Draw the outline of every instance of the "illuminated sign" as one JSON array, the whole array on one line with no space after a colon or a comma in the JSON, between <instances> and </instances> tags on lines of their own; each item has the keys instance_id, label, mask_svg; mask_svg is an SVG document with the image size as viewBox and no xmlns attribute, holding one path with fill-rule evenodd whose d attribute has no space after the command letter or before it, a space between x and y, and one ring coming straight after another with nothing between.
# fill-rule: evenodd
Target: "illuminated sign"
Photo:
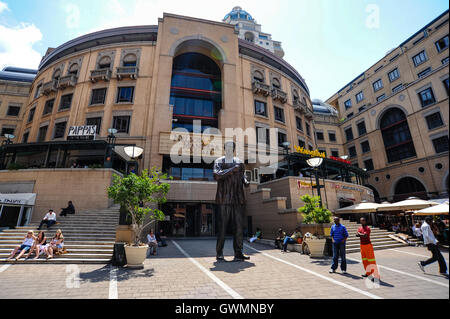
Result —
<instances>
[{"instance_id":1,"label":"illuminated sign","mask_svg":"<svg viewBox=\"0 0 450 319\"><path fill-rule=\"evenodd\" d=\"M306 149L303 147L298 146L294 146L294 147L296 151L297 152L302 154L309 155L312 157L318 157L325 158L325 153L323 152L318 151L317 149L315 150L310 150Z\"/></svg>"},{"instance_id":2,"label":"illuminated sign","mask_svg":"<svg viewBox=\"0 0 450 319\"><path fill-rule=\"evenodd\" d=\"M333 160L341 162L347 164L351 165L351 162L337 157L330 156L329 158Z\"/></svg>"},{"instance_id":3,"label":"illuminated sign","mask_svg":"<svg viewBox=\"0 0 450 319\"><path fill-rule=\"evenodd\" d=\"M307 188L316 187L316 183L306 182L299 180L297 181L298 187L299 189L303 188Z\"/></svg>"}]
</instances>

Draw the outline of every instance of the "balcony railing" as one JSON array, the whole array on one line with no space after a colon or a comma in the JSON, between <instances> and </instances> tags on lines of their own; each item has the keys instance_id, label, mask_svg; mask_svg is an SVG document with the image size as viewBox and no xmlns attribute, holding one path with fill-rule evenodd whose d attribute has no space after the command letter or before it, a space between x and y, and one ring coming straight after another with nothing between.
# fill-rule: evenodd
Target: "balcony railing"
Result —
<instances>
[{"instance_id":1,"label":"balcony railing","mask_svg":"<svg viewBox=\"0 0 450 319\"><path fill-rule=\"evenodd\" d=\"M306 110L305 117L309 119L312 119L314 117L313 112L312 110L307 107L305 108Z\"/></svg>"},{"instance_id":2,"label":"balcony railing","mask_svg":"<svg viewBox=\"0 0 450 319\"><path fill-rule=\"evenodd\" d=\"M106 68L104 69L99 69L91 70L91 74L90 78L92 82L95 82L101 80L105 81L109 81L110 80L112 75L112 71L110 69Z\"/></svg>"},{"instance_id":3,"label":"balcony railing","mask_svg":"<svg viewBox=\"0 0 450 319\"><path fill-rule=\"evenodd\" d=\"M47 82L43 84L42 89L42 94L47 95L48 95L52 92L56 92L57 90L58 80L53 80L48 82Z\"/></svg>"},{"instance_id":4,"label":"balcony railing","mask_svg":"<svg viewBox=\"0 0 450 319\"><path fill-rule=\"evenodd\" d=\"M294 100L293 103L294 109L300 111L302 113L306 113L307 106L299 100Z\"/></svg>"},{"instance_id":5,"label":"balcony railing","mask_svg":"<svg viewBox=\"0 0 450 319\"><path fill-rule=\"evenodd\" d=\"M78 77L76 75L70 74L71 75L64 76L59 79L58 84L58 88L60 89L64 89L68 87L73 87L76 85Z\"/></svg>"},{"instance_id":6,"label":"balcony railing","mask_svg":"<svg viewBox=\"0 0 450 319\"><path fill-rule=\"evenodd\" d=\"M116 75L118 80L128 77L132 79L136 79L138 76L138 68L134 66L130 67L117 67Z\"/></svg>"},{"instance_id":7,"label":"balcony railing","mask_svg":"<svg viewBox=\"0 0 450 319\"><path fill-rule=\"evenodd\" d=\"M270 94L270 89L269 85L267 85L258 81L254 81L252 84L252 89L255 94L261 94L265 96L269 96Z\"/></svg>"},{"instance_id":8,"label":"balcony railing","mask_svg":"<svg viewBox=\"0 0 450 319\"><path fill-rule=\"evenodd\" d=\"M287 101L287 93L276 88L272 88L272 89L271 93L274 100L278 100L282 103L286 103Z\"/></svg>"}]
</instances>

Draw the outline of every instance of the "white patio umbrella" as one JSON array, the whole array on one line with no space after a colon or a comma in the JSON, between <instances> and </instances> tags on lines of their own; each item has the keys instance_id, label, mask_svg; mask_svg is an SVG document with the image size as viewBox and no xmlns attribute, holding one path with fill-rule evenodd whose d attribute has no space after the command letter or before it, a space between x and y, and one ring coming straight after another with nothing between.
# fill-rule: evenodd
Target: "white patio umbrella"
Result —
<instances>
[{"instance_id":1,"label":"white patio umbrella","mask_svg":"<svg viewBox=\"0 0 450 319\"><path fill-rule=\"evenodd\" d=\"M407 199L399 202L398 202L387 205L387 204L382 206L382 207L377 208L378 213L379 212L392 211L399 211L418 210L429 207L434 206L439 204L434 202L419 199L415 197L411 197Z\"/></svg>"},{"instance_id":2,"label":"white patio umbrella","mask_svg":"<svg viewBox=\"0 0 450 319\"><path fill-rule=\"evenodd\" d=\"M445 202L445 203L437 205L423 209L420 210L413 214L415 215L413 216L435 215L448 215L449 213L449 202Z\"/></svg>"},{"instance_id":3,"label":"white patio umbrella","mask_svg":"<svg viewBox=\"0 0 450 319\"><path fill-rule=\"evenodd\" d=\"M363 202L357 204L338 209L335 212L335 214L340 214L359 213L374 213L376 212L378 207L383 206L380 204L365 201L361 201Z\"/></svg>"}]
</instances>

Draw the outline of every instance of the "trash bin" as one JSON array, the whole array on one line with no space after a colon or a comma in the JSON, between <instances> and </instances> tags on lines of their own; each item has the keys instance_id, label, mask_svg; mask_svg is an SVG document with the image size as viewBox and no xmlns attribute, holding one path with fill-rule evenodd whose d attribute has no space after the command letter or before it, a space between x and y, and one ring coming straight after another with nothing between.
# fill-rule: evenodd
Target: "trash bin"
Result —
<instances>
[{"instance_id":1,"label":"trash bin","mask_svg":"<svg viewBox=\"0 0 450 319\"><path fill-rule=\"evenodd\" d=\"M113 254L112 259L112 265L114 266L118 266L122 267L126 265L127 263L125 251L125 243L115 243L114 246Z\"/></svg>"}]
</instances>

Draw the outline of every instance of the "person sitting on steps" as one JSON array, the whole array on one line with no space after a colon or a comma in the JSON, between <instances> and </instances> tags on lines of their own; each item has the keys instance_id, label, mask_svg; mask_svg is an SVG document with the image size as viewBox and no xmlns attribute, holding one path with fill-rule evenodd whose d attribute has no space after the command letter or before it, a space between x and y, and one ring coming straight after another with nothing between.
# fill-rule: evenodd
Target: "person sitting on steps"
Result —
<instances>
[{"instance_id":1,"label":"person sitting on steps","mask_svg":"<svg viewBox=\"0 0 450 319\"><path fill-rule=\"evenodd\" d=\"M73 205L72 201L69 201L68 203L68 207L64 208L62 208L62 210L60 214L60 216L66 216L68 214L75 214L75 209Z\"/></svg>"},{"instance_id":2,"label":"person sitting on steps","mask_svg":"<svg viewBox=\"0 0 450 319\"><path fill-rule=\"evenodd\" d=\"M32 247L29 251L28 256L27 254L26 259L28 259L34 251L35 253L35 258L33 259L38 259L41 253L43 253L48 245L46 244L46 240L47 240L44 232L42 231L40 231Z\"/></svg>"},{"instance_id":3,"label":"person sitting on steps","mask_svg":"<svg viewBox=\"0 0 450 319\"><path fill-rule=\"evenodd\" d=\"M44 223L47 225L47 229L48 229L53 225L56 223L56 215L52 209L49 210L49 211L42 220L38 228L39 231L42 227Z\"/></svg>"},{"instance_id":4,"label":"person sitting on steps","mask_svg":"<svg viewBox=\"0 0 450 319\"><path fill-rule=\"evenodd\" d=\"M24 238L24 239L21 245L16 247L11 253L7 260L19 260L22 256L23 255L31 249L35 240L34 232L31 229ZM17 252L19 252L20 251L19 256L18 254L17 258L13 258Z\"/></svg>"},{"instance_id":5,"label":"person sitting on steps","mask_svg":"<svg viewBox=\"0 0 450 319\"><path fill-rule=\"evenodd\" d=\"M47 259L52 259L54 254L59 254L61 249L63 249L64 245L64 237L61 230L59 229L58 229L55 234L55 235L49 245L45 251L47 255Z\"/></svg>"}]
</instances>

